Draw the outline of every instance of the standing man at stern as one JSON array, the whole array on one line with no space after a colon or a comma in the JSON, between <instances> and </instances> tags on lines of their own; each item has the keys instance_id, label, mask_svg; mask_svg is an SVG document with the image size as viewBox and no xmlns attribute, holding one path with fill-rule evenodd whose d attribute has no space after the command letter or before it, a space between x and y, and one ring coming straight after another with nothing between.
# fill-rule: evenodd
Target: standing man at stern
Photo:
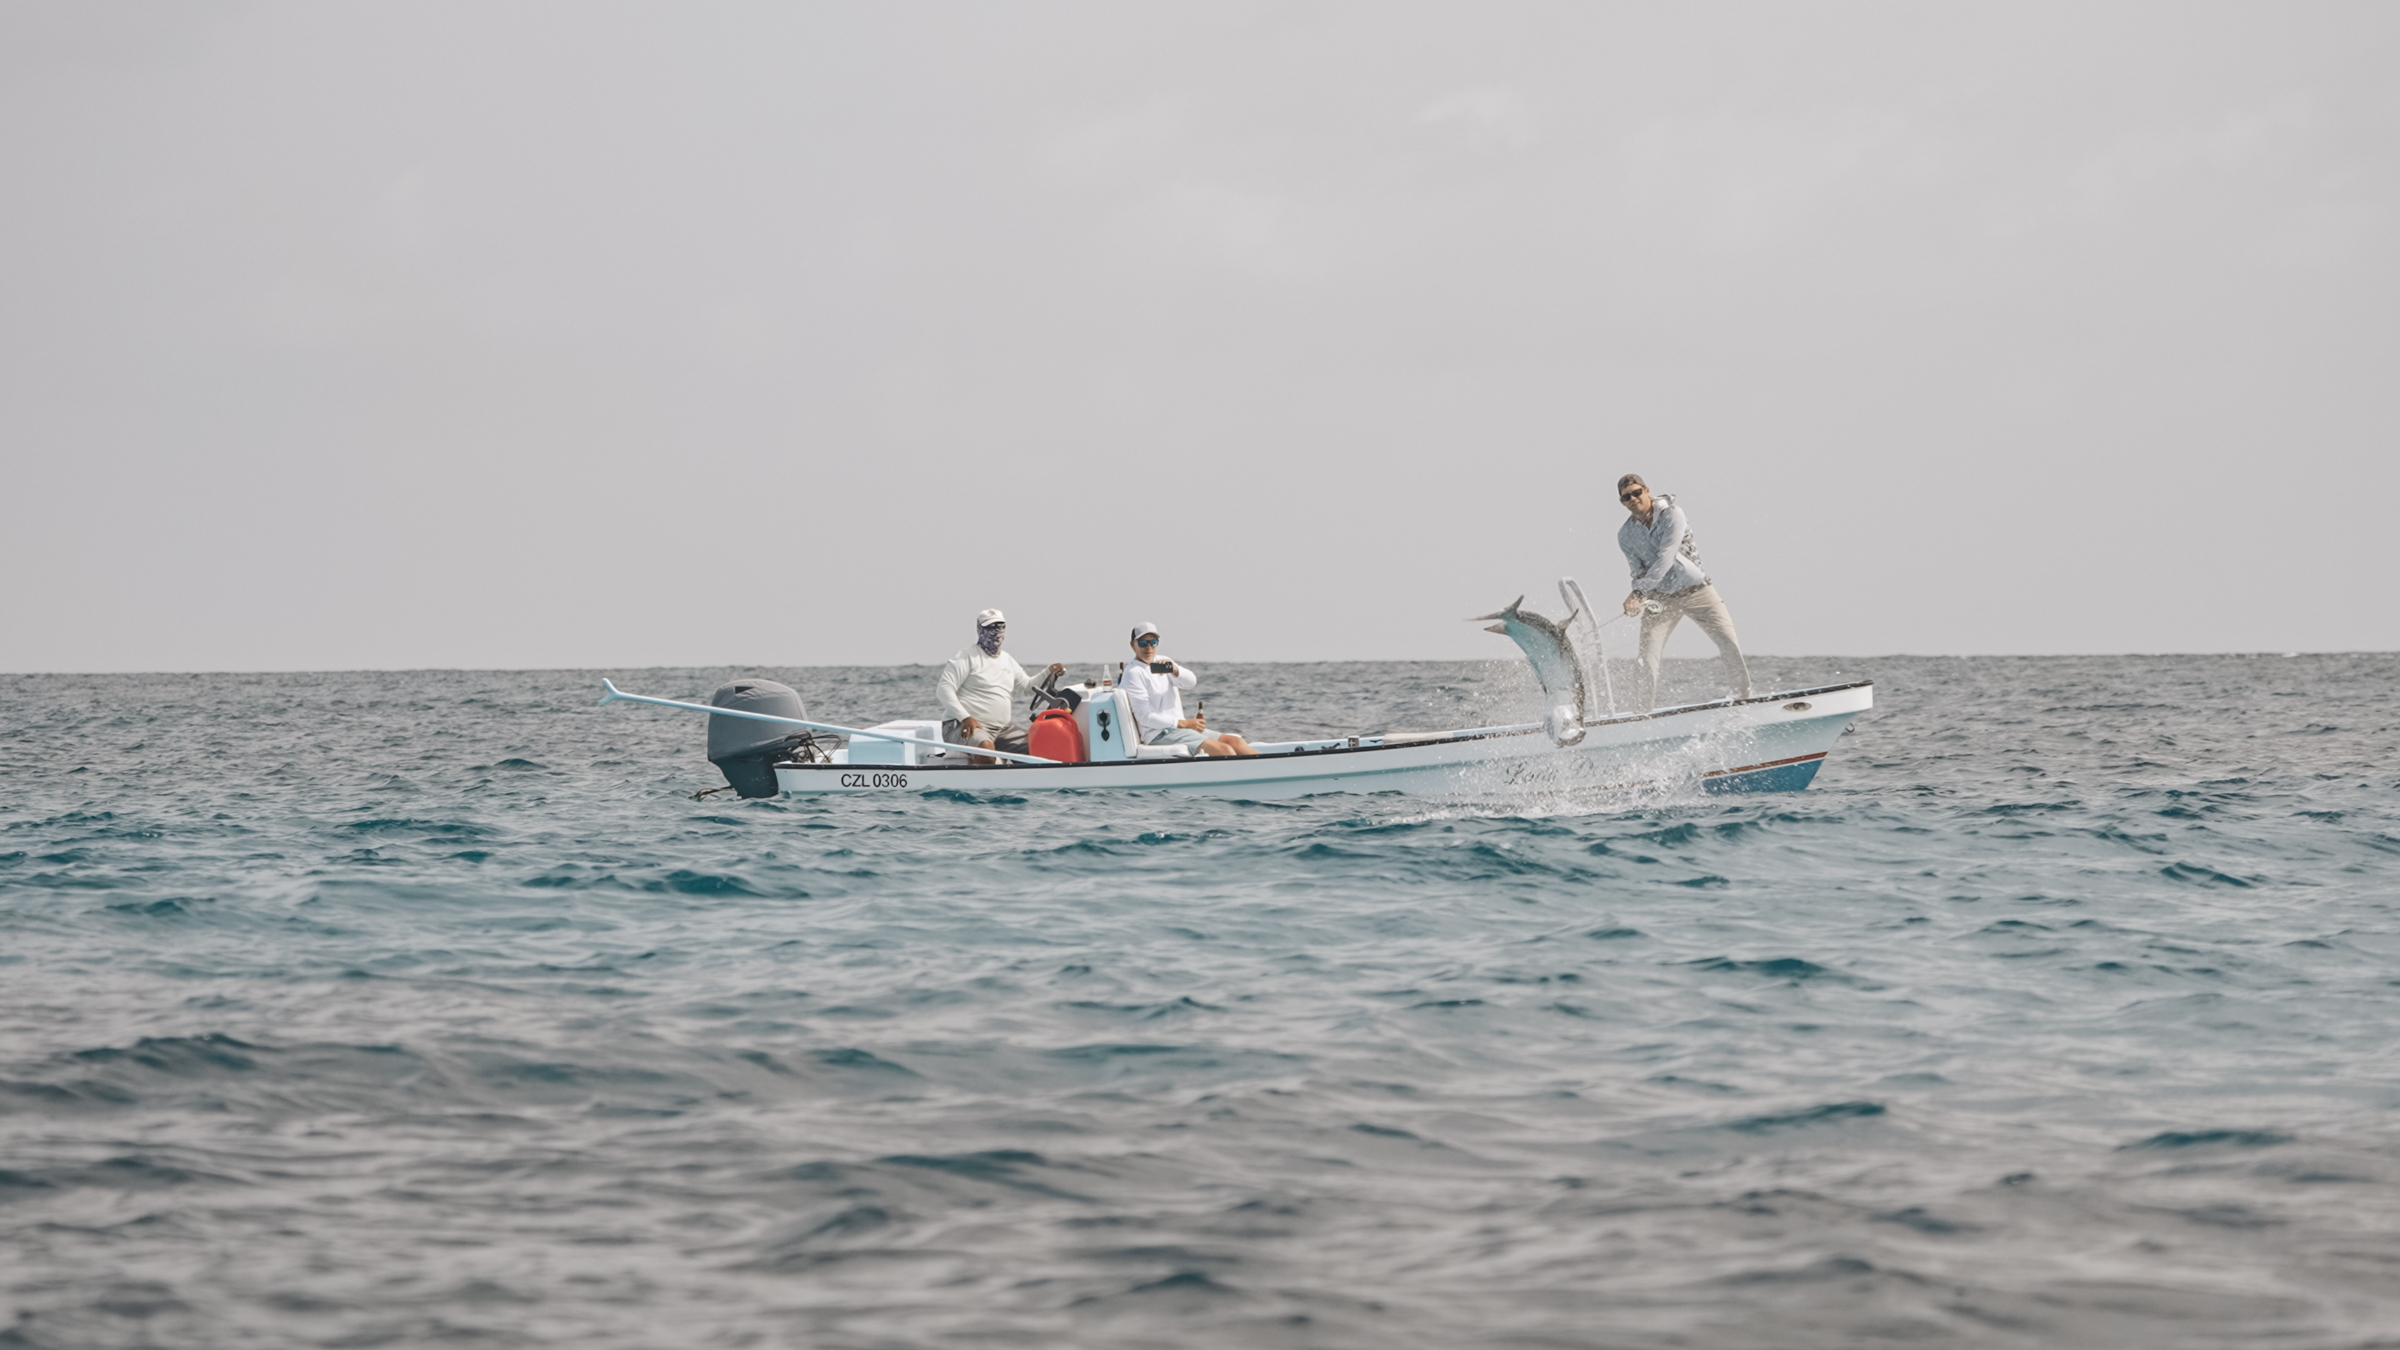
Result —
<instances>
[{"instance_id":1,"label":"standing man at stern","mask_svg":"<svg viewBox=\"0 0 2400 1350\"><path fill-rule=\"evenodd\" d=\"M1747 699L1753 690L1730 615L1701 566L1686 517L1671 495L1654 498L1640 475L1628 473L1618 481L1619 499L1630 513L1617 535L1632 574L1632 589L1624 603L1625 615L1641 615L1639 708L1654 708L1664 650L1670 635L1683 618L1690 617L1715 643L1734 697Z\"/></svg>"},{"instance_id":2,"label":"standing man at stern","mask_svg":"<svg viewBox=\"0 0 2400 1350\"><path fill-rule=\"evenodd\" d=\"M1002 652L1007 620L997 608L983 610L976 616L977 645L961 651L945 665L937 683L937 698L944 714L943 738L946 743L1026 754L1028 727L1014 720L1015 699L1032 694L1037 686L1013 657ZM1064 673L1064 664L1053 663L1046 673L1051 679ZM991 763L989 758L975 757L976 763Z\"/></svg>"}]
</instances>

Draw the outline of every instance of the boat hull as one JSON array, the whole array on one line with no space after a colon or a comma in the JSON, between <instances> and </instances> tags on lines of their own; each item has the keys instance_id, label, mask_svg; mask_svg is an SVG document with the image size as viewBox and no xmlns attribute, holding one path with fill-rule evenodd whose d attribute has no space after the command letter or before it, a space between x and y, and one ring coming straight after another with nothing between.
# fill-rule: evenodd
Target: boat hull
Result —
<instances>
[{"instance_id":1,"label":"boat hull","mask_svg":"<svg viewBox=\"0 0 2400 1350\"><path fill-rule=\"evenodd\" d=\"M1539 729L1506 729L1262 745L1260 756L1055 765L971 764L899 765L783 764L774 770L785 794L869 795L943 790L1014 793L1039 790L1168 791L1253 799L1276 799L1337 792L1396 792L1434 796L1514 796L1534 792L1594 792L1693 789L1710 792L1792 791L1805 788L1852 719L1872 705L1872 683L1861 682L1619 717L1589 725L1578 745L1561 748Z\"/></svg>"}]
</instances>

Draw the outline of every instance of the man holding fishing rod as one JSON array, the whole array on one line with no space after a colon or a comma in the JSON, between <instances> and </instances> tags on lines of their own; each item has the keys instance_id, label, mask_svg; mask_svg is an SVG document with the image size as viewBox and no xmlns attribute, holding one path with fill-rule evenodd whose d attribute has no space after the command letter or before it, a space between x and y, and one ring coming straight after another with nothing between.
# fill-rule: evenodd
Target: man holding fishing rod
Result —
<instances>
[{"instance_id":1,"label":"man holding fishing rod","mask_svg":"<svg viewBox=\"0 0 2400 1350\"><path fill-rule=\"evenodd\" d=\"M1701 566L1685 514L1675 503L1675 496L1654 497L1640 475L1628 473L1618 480L1617 492L1630 517L1619 529L1618 542L1633 575L1632 589L1623 605L1624 614L1641 616L1639 708L1654 708L1664 649L1676 625L1689 616L1715 644L1735 699L1749 699L1753 690L1730 615Z\"/></svg>"}]
</instances>

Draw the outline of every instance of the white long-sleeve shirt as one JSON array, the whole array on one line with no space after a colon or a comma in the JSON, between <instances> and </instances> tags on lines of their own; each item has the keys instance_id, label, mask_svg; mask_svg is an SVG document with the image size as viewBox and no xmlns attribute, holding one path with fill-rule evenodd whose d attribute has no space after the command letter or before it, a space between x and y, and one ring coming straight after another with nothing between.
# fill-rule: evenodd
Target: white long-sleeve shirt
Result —
<instances>
[{"instance_id":1,"label":"white long-sleeve shirt","mask_svg":"<svg viewBox=\"0 0 2400 1350\"><path fill-rule=\"evenodd\" d=\"M1005 651L989 657L976 647L961 651L945 665L937 684L937 697L945 717L959 721L971 716L984 726L996 730L1013 722L1015 702L1020 695L1028 695L1037 687L1013 656Z\"/></svg>"},{"instance_id":2,"label":"white long-sleeve shirt","mask_svg":"<svg viewBox=\"0 0 2400 1350\"><path fill-rule=\"evenodd\" d=\"M1153 673L1145 662L1126 662L1118 684L1125 692L1144 740L1160 731L1173 728L1186 717L1179 691L1194 689L1197 683L1197 674L1190 666L1179 664L1175 675Z\"/></svg>"},{"instance_id":3,"label":"white long-sleeve shirt","mask_svg":"<svg viewBox=\"0 0 2400 1350\"><path fill-rule=\"evenodd\" d=\"M1710 583L1691 538L1687 518L1676 504L1673 495L1656 498L1651 521L1646 527L1638 516L1629 515L1619 528L1618 541L1632 573L1632 591L1644 594L1679 591Z\"/></svg>"}]
</instances>

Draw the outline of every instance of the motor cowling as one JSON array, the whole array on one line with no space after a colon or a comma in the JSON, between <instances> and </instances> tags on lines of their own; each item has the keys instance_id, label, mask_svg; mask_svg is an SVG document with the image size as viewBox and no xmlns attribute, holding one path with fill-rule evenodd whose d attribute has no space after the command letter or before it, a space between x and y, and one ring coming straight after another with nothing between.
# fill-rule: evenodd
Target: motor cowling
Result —
<instances>
[{"instance_id":1,"label":"motor cowling","mask_svg":"<svg viewBox=\"0 0 2400 1350\"><path fill-rule=\"evenodd\" d=\"M772 765L787 758L813 757L814 739L807 731L784 724L712 715L708 720L707 758L721 770L730 786L743 798L775 797L780 790ZM773 681L746 678L721 686L710 699L711 706L780 717L805 718L804 704L794 689Z\"/></svg>"}]
</instances>

